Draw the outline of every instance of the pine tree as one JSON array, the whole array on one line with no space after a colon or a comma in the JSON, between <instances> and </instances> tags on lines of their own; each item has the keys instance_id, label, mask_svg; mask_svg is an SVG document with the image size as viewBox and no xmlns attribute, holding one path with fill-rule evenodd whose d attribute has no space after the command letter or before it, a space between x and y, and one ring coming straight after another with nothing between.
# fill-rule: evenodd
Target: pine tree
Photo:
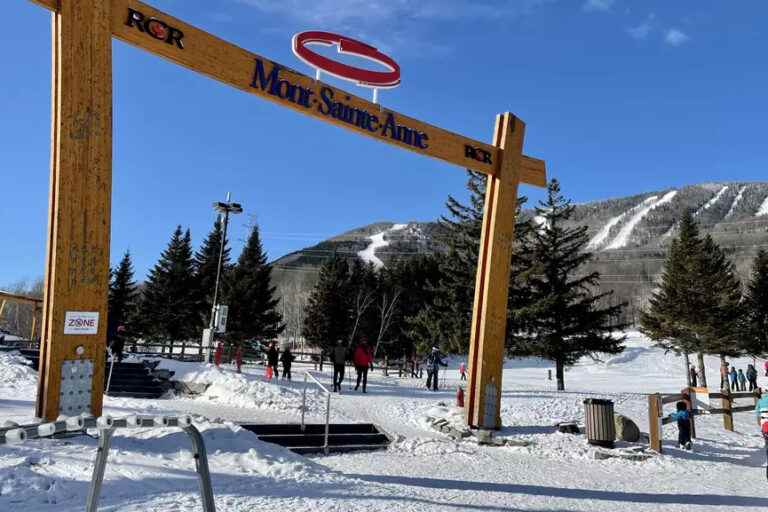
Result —
<instances>
[{"instance_id":1,"label":"pine tree","mask_svg":"<svg viewBox=\"0 0 768 512\"><path fill-rule=\"evenodd\" d=\"M439 221L447 248L446 252L437 256L440 278L436 283L431 283L431 300L416 315L408 317L409 335L416 343L418 350L423 352L433 345L439 345L442 350L452 352L467 352L469 344L477 266L484 209L486 177L482 174L469 170L467 187L470 193L469 204L465 205L450 195L446 204L450 216L442 216ZM515 232L515 250L520 247L519 241L528 231L528 221L519 215L522 206L526 201L526 197L519 197L517 204L517 212ZM511 283L515 283L518 272L518 263L513 256ZM510 308L521 295L516 290L510 290Z\"/></svg>"},{"instance_id":2,"label":"pine tree","mask_svg":"<svg viewBox=\"0 0 768 512\"><path fill-rule=\"evenodd\" d=\"M143 322L143 332L150 337L155 337L170 341L198 338L202 327L198 313L190 231L182 232L181 226L177 226L166 249L162 254L159 261L150 272L145 287L141 307Z\"/></svg>"},{"instance_id":3,"label":"pine tree","mask_svg":"<svg viewBox=\"0 0 768 512\"><path fill-rule=\"evenodd\" d=\"M747 344L746 349L748 353L754 356L762 356L768 352L768 252L760 250L754 260L751 279L748 284L744 301L744 307L746 311L746 336Z\"/></svg>"},{"instance_id":4,"label":"pine tree","mask_svg":"<svg viewBox=\"0 0 768 512\"><path fill-rule=\"evenodd\" d=\"M108 331L113 334L119 325L125 326L129 336L133 328L132 323L137 313L138 299L138 293L136 284L134 280L134 272L131 259L130 252L126 251L117 267L110 272L110 280L108 304Z\"/></svg>"},{"instance_id":5,"label":"pine tree","mask_svg":"<svg viewBox=\"0 0 768 512\"><path fill-rule=\"evenodd\" d=\"M530 250L518 256L527 259L528 270L524 273L528 290L527 304L521 304L513 312L516 327L511 333L517 349L555 362L558 390L564 390L564 369L572 365L582 356L600 353L616 354L623 350L624 336L614 336L614 331L624 328L618 321L623 304L606 307L600 307L601 301L612 293L593 293L599 285L600 273L578 274L579 269L593 257L584 250L589 240L586 227L569 227L568 223L575 207L561 195L558 182L553 180L549 183L547 198L536 209L541 224L531 233Z\"/></svg>"},{"instance_id":6,"label":"pine tree","mask_svg":"<svg viewBox=\"0 0 768 512\"><path fill-rule=\"evenodd\" d=\"M351 333L351 301L349 295L349 267L346 261L335 255L323 263L319 272L319 278L308 299L303 334L309 343L326 351L326 352L340 340L347 342Z\"/></svg>"},{"instance_id":7,"label":"pine tree","mask_svg":"<svg viewBox=\"0 0 768 512\"><path fill-rule=\"evenodd\" d=\"M702 385L706 386L706 375L703 364L702 325L707 295L701 275L703 243L692 213L689 209L683 215L679 223L678 237L670 243L659 287L651 294L648 308L640 314L640 330L655 342L657 346L686 356L684 361L686 380L690 383L688 368L690 364L689 354L697 353L702 377Z\"/></svg>"},{"instance_id":8,"label":"pine tree","mask_svg":"<svg viewBox=\"0 0 768 512\"><path fill-rule=\"evenodd\" d=\"M223 229L220 218L217 218L211 230L194 257L194 266L196 278L197 298L199 305L199 314L204 325L209 324L213 303L213 298L219 262L219 257L222 245ZM226 297L228 293L229 273L231 269L230 260L230 249L228 245L228 240L225 239L222 260L222 273L219 280L219 297Z\"/></svg>"},{"instance_id":9,"label":"pine tree","mask_svg":"<svg viewBox=\"0 0 768 512\"><path fill-rule=\"evenodd\" d=\"M271 268L267 263L267 257L261 244L258 226L254 225L237 263L231 273L231 281L227 298L229 313L227 329L227 339L239 344L247 340L270 340L276 338L283 330L282 316L276 309L280 299L275 298L276 289L271 283Z\"/></svg>"}]
</instances>

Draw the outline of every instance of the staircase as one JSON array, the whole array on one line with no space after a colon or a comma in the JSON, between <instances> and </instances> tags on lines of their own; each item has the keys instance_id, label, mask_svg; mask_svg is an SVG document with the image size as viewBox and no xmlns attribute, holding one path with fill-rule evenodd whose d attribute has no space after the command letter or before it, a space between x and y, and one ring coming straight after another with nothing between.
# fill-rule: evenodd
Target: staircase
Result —
<instances>
[{"instance_id":1,"label":"staircase","mask_svg":"<svg viewBox=\"0 0 768 512\"><path fill-rule=\"evenodd\" d=\"M108 395L115 397L144 398L151 399L160 397L168 390L172 388L168 372L158 371L142 362L115 362ZM32 368L39 369L39 350L33 349L18 349L22 356L29 360ZM105 368L105 389L110 368L110 362L107 360Z\"/></svg>"},{"instance_id":2,"label":"staircase","mask_svg":"<svg viewBox=\"0 0 768 512\"><path fill-rule=\"evenodd\" d=\"M240 426L256 434L260 440L285 447L296 453L303 454L320 453L324 451L325 435L325 424L306 424L304 432L299 424L241 424ZM328 452L342 452L386 449L392 440L374 424L329 424Z\"/></svg>"}]
</instances>

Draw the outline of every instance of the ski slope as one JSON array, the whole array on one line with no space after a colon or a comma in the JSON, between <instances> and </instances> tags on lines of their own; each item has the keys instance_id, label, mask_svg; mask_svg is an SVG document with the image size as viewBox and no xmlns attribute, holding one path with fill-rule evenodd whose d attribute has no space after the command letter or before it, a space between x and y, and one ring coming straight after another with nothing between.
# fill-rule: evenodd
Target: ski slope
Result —
<instances>
[{"instance_id":1,"label":"ski slope","mask_svg":"<svg viewBox=\"0 0 768 512\"><path fill-rule=\"evenodd\" d=\"M389 241L385 240L385 235L393 232L402 230L407 228L409 224L395 224L389 229L368 237L371 241L367 247L363 250L358 252L358 256L367 263L372 263L376 269L384 267L384 264L382 260L375 255L376 251L389 245Z\"/></svg>"},{"instance_id":2,"label":"ski slope","mask_svg":"<svg viewBox=\"0 0 768 512\"><path fill-rule=\"evenodd\" d=\"M730 217L735 211L738 205L741 201L743 197L745 191L748 185L742 185L739 189L733 201L729 210L724 218Z\"/></svg>"},{"instance_id":3,"label":"ski slope","mask_svg":"<svg viewBox=\"0 0 768 512\"><path fill-rule=\"evenodd\" d=\"M598 250L605 242L610 234L611 229L622 221L629 214L640 209L645 205L647 205L657 200L658 196L650 196L637 205L615 217L611 218L589 242L587 246L587 250Z\"/></svg>"},{"instance_id":4,"label":"ski slope","mask_svg":"<svg viewBox=\"0 0 768 512\"><path fill-rule=\"evenodd\" d=\"M758 209L755 215L758 216L763 216L768 215L768 195L764 200L761 205Z\"/></svg>"},{"instance_id":5,"label":"ski slope","mask_svg":"<svg viewBox=\"0 0 768 512\"><path fill-rule=\"evenodd\" d=\"M606 247L607 250L618 249L625 247L628 243L635 228L640 222L646 216L654 209L662 205L670 202L677 194L677 190L672 190L664 195L661 199L646 205L637 211L621 229L613 240Z\"/></svg>"},{"instance_id":6,"label":"ski slope","mask_svg":"<svg viewBox=\"0 0 768 512\"><path fill-rule=\"evenodd\" d=\"M332 398L332 421L376 422L396 440L387 451L305 458L259 440L236 425L237 421L298 422L302 383L265 383L261 367L248 368L244 374L194 363L164 362L182 381L210 385L202 395L155 400L105 398L106 413L117 416L135 413L193 413L207 443L217 510L231 512L263 510L312 511L572 511L759 511L768 507L764 447L751 413L735 414L736 433L724 432L720 416L697 418L699 438L692 453L675 448L676 428L664 427L664 454L643 462L594 459L595 449L584 443L584 437L555 433L554 422L581 419L584 398L612 398L617 411L635 420L647 432L647 397L644 393L678 391L683 385L681 358L652 347L642 335L630 331L625 353L596 361L586 357L566 373L567 392L558 392L547 378L550 362L530 358L507 361L504 369L500 437L530 442L530 446L493 448L455 441L428 427L428 416L460 421L461 411L453 407L460 357L451 358L440 392L425 391L423 381L371 373L367 395L352 391L346 380L341 394ZM198 490L186 436L172 429L117 433L110 454L100 511L200 511ZM86 436L0 447L0 511L83 511L97 441ZM31 421L37 374L12 354L0 353L0 420ZM309 420L322 422L325 398L316 391L309 391ZM710 377L716 377L717 358L706 358ZM328 371L315 374L327 384L332 379ZM741 368L749 360L733 361Z\"/></svg>"}]
</instances>

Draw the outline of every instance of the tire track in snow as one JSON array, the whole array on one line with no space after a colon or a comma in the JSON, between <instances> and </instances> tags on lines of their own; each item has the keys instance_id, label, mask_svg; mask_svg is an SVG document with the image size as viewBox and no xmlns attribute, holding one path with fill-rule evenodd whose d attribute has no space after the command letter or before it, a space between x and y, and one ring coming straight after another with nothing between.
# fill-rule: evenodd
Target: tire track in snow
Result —
<instances>
[{"instance_id":1,"label":"tire track in snow","mask_svg":"<svg viewBox=\"0 0 768 512\"><path fill-rule=\"evenodd\" d=\"M642 206L657 200L659 196L650 196L637 205L624 212L619 215L609 219L607 223L601 229L590 241L587 246L587 249L592 250L598 250L606 240L610 234L610 230L627 216L631 212L635 211Z\"/></svg>"},{"instance_id":2,"label":"tire track in snow","mask_svg":"<svg viewBox=\"0 0 768 512\"><path fill-rule=\"evenodd\" d=\"M670 202L677 194L677 190L672 190L666 194L660 199L642 208L632 216L628 222L624 225L614 239L606 248L605 250L618 249L626 246L629 241L631 235L635 228L643 218L649 214L652 210L662 205Z\"/></svg>"},{"instance_id":3,"label":"tire track in snow","mask_svg":"<svg viewBox=\"0 0 768 512\"><path fill-rule=\"evenodd\" d=\"M376 269L384 268L384 262L375 255L375 250L388 246L390 242L384 239L385 234L395 231L403 230L408 227L408 224L394 224L392 227L375 235L369 236L371 243L363 250L358 252L357 254L361 259L367 263L372 263Z\"/></svg>"}]
</instances>

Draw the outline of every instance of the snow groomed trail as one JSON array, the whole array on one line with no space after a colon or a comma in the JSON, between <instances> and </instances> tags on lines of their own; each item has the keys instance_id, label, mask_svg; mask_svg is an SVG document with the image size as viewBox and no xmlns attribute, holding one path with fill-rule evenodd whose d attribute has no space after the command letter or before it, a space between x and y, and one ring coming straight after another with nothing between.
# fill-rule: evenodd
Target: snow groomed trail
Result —
<instances>
[{"instance_id":1,"label":"snow groomed trail","mask_svg":"<svg viewBox=\"0 0 768 512\"><path fill-rule=\"evenodd\" d=\"M501 436L532 443L528 446L490 448L471 442L456 442L429 427L428 416L460 420L461 411L453 407L459 358L450 359L443 390L427 391L422 380L370 374L368 394L352 391L349 379L332 399L332 421L376 422L396 439L388 451L306 458L260 441L234 424L238 421L297 422L303 382L265 382L262 367L248 368L244 374L193 363L164 362L183 382L209 384L200 396L150 400L106 398L108 414L192 412L207 444L218 511L284 510L289 511L569 511L758 511L768 507L763 445L751 413L735 414L736 433L722 431L722 417L701 417L696 421L700 437L692 454L675 448L676 427L664 427L664 454L641 463L617 459L597 460L583 437L556 433L554 422L581 418L584 398L612 398L617 411L633 419L647 432L647 398L644 393L678 391L682 386L681 359L651 346L641 335L631 332L625 353L598 361L584 359L566 373L567 392L557 392L546 376L551 363L534 359L510 360L505 364ZM102 511L200 511L197 485L185 435L175 430L147 430L116 436L105 476ZM0 447L0 511L82 511L97 443L85 436L52 441ZM0 352L0 420L31 421L36 374L16 356ZM310 421L322 422L325 397L311 390L308 401ZM710 376L716 376L717 358L706 359ZM317 377L330 383L329 368ZM297 378L305 367L298 364L293 373ZM739 368L752 360L734 360Z\"/></svg>"},{"instance_id":2,"label":"snow groomed trail","mask_svg":"<svg viewBox=\"0 0 768 512\"><path fill-rule=\"evenodd\" d=\"M384 238L386 234L402 230L408 227L408 224L394 224L391 228L374 235L368 237L371 241L369 245L362 251L358 252L358 256L367 263L372 263L376 269L384 267L383 261L375 255L376 250L380 249L389 245L389 241Z\"/></svg>"},{"instance_id":3,"label":"snow groomed trail","mask_svg":"<svg viewBox=\"0 0 768 512\"><path fill-rule=\"evenodd\" d=\"M609 243L605 250L620 249L626 246L629 242L632 234L635 228L645 216L646 216L654 209L662 205L670 202L676 195L678 191L674 190L667 193L659 200L646 205L634 214L626 224L622 228L610 244Z\"/></svg>"}]
</instances>

